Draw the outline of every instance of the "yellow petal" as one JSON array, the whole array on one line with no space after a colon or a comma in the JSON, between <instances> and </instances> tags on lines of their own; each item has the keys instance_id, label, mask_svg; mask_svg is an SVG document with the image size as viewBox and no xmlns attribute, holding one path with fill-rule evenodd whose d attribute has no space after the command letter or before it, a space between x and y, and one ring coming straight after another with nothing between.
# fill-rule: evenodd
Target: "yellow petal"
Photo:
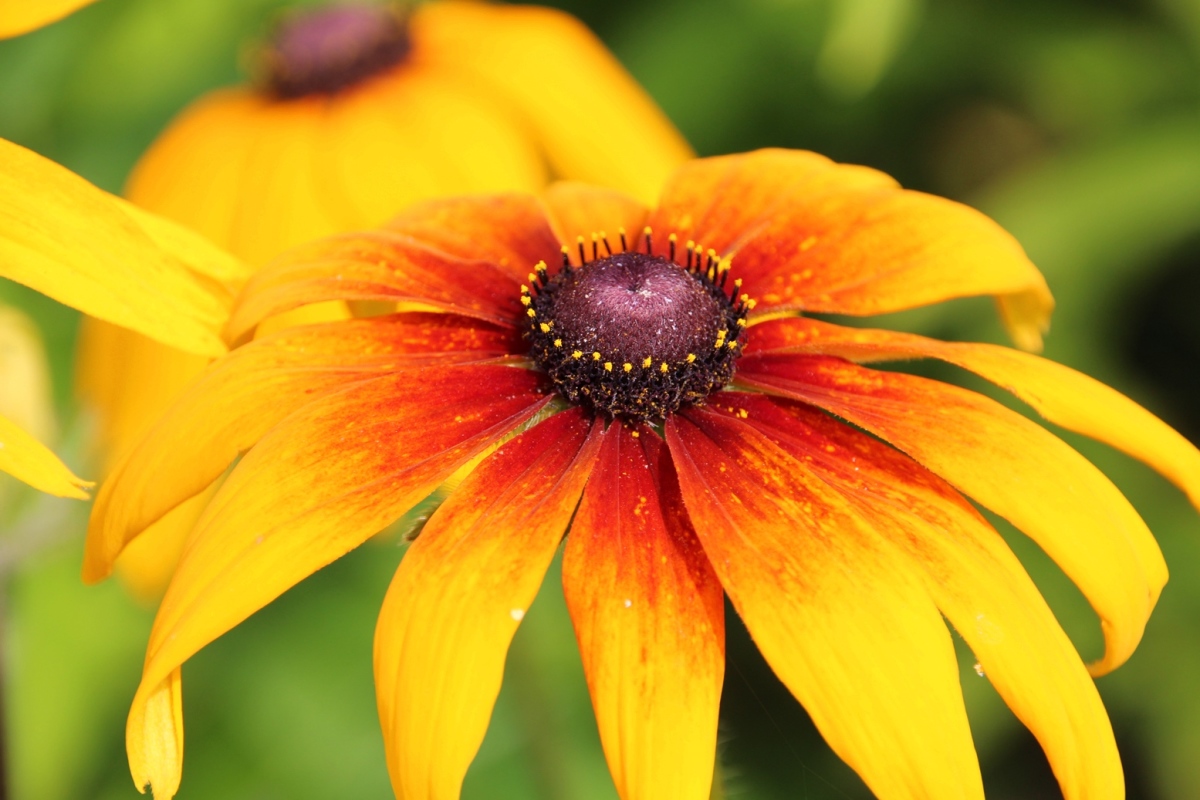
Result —
<instances>
[{"instance_id":1,"label":"yellow petal","mask_svg":"<svg viewBox=\"0 0 1200 800\"><path fill-rule=\"evenodd\" d=\"M162 681L147 692L144 701L134 705L127 720L126 743L132 778L140 792L151 790L155 800L170 800L178 791L182 774L183 736L181 670L176 667Z\"/></svg>"},{"instance_id":2,"label":"yellow petal","mask_svg":"<svg viewBox=\"0 0 1200 800\"><path fill-rule=\"evenodd\" d=\"M899 567L894 546L874 532L847 501L809 472L807 468L742 421L694 409L668 419L664 429L689 515L710 561L733 604L776 675L801 702L833 750L851 766L880 800L983 800L982 783L963 704L953 646L948 631L919 574Z\"/></svg>"},{"instance_id":3,"label":"yellow petal","mask_svg":"<svg viewBox=\"0 0 1200 800\"><path fill-rule=\"evenodd\" d=\"M707 800L711 791L716 747L718 710L724 669L724 609L722 588L691 526L662 440L645 425L634 435L621 424L611 426L572 525L563 560L563 584L610 770L622 800Z\"/></svg>"},{"instance_id":4,"label":"yellow petal","mask_svg":"<svg viewBox=\"0 0 1200 800\"><path fill-rule=\"evenodd\" d=\"M1081 590L1100 617L1107 645L1103 658L1090 666L1094 674L1103 674L1124 662L1136 647L1167 577L1166 565L1152 535L1131 505L1102 473L1070 447L1038 425L982 395L939 382L903 374L873 371L828 356L746 355L739 363L738 382L816 405L888 441L986 507L1007 519L1041 546Z\"/></svg>"},{"instance_id":5,"label":"yellow petal","mask_svg":"<svg viewBox=\"0 0 1200 800\"><path fill-rule=\"evenodd\" d=\"M64 17L95 0L0 0L0 39L19 35L34 30Z\"/></svg>"},{"instance_id":6,"label":"yellow petal","mask_svg":"<svg viewBox=\"0 0 1200 800\"><path fill-rule=\"evenodd\" d=\"M403 560L384 601L375 636L375 673L378 704L393 788L398 798L457 800L463 778L482 740L500 687L507 649L522 617L531 605L565 530L598 452L603 423L588 423L576 409L549 418L491 454L432 517Z\"/></svg>"},{"instance_id":7,"label":"yellow petal","mask_svg":"<svg viewBox=\"0 0 1200 800\"><path fill-rule=\"evenodd\" d=\"M645 202L653 202L670 172L692 155L688 145L653 102L587 28L570 16L550 9L457 2L444 2L422 6L411 19L415 58L457 77L482 95L500 98L521 114L544 149L557 176L625 190Z\"/></svg>"},{"instance_id":8,"label":"yellow petal","mask_svg":"<svg viewBox=\"0 0 1200 800\"><path fill-rule=\"evenodd\" d=\"M957 492L901 453L810 407L756 395L729 393L722 396L722 412L741 418L770 437L846 498L880 534L896 544L897 566L923 576L930 595L975 653L980 668L1010 707L1040 740L1067 800L1123 799L1123 774L1112 730L1096 688L1075 650L1038 591L1004 541Z\"/></svg>"},{"instance_id":9,"label":"yellow petal","mask_svg":"<svg viewBox=\"0 0 1200 800\"><path fill-rule=\"evenodd\" d=\"M1185 491L1193 504L1200 508L1200 453L1188 440L1133 401L1104 384L1060 364L1008 348L988 344L945 342L914 335L883 330L847 328L808 319L791 319L768 322L755 328L750 351L825 353L861 362L919 358L937 358L970 370L1021 398L1048 420L1063 427L1104 442L1148 464Z\"/></svg>"},{"instance_id":10,"label":"yellow petal","mask_svg":"<svg viewBox=\"0 0 1200 800\"><path fill-rule=\"evenodd\" d=\"M82 490L93 484L77 477L47 448L7 418L0 416L0 471L7 472L38 490L57 496L87 499L88 495Z\"/></svg>"},{"instance_id":11,"label":"yellow petal","mask_svg":"<svg viewBox=\"0 0 1200 800\"><path fill-rule=\"evenodd\" d=\"M228 290L200 275L230 271L229 255L160 219L147 224L147 216L127 211L127 205L50 161L12 143L0 140L0 267L0 276L22 283L89 314L131 329L189 352L216 356L226 350L217 333L227 314L232 299Z\"/></svg>"}]
</instances>

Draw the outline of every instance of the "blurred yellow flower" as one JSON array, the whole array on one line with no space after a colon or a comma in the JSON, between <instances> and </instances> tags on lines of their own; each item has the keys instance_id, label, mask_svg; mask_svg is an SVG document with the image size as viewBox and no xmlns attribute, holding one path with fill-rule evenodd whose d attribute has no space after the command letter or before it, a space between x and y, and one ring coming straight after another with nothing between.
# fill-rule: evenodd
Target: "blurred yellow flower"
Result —
<instances>
[{"instance_id":1,"label":"blurred yellow flower","mask_svg":"<svg viewBox=\"0 0 1200 800\"><path fill-rule=\"evenodd\" d=\"M297 11L282 20L270 45L260 52L256 85L213 92L186 109L146 153L131 176L126 195L136 204L184 223L252 264L261 265L285 249L320 236L378 225L415 201L445 195L506 190L537 191L552 177L575 178L621 189L648 201L668 174L691 155L690 148L653 102L587 28L570 16L552 9L467 2L432 2L405 14L392 6L357 3ZM81 336L78 382L82 396L100 412L105 449L114 456L131 444L201 370L207 361L94 321L86 321ZM181 509L125 555L119 571L140 593L151 594L164 584L193 516ZM294 312L276 325L350 316L340 301Z\"/></svg>"}]
</instances>

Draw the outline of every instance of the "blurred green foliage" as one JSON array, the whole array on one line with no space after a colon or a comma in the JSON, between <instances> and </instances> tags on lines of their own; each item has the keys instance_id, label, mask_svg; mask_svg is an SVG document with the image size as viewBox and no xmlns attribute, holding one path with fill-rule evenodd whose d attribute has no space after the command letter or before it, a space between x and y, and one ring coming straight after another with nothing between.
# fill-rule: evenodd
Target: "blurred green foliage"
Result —
<instances>
[{"instance_id":1,"label":"blurred green foliage","mask_svg":"<svg viewBox=\"0 0 1200 800\"><path fill-rule=\"evenodd\" d=\"M1018 237L1044 272L1060 303L1046 354L1115 385L1194 437L1200 433L1200 4L1193 0L570 0L558 4L590 23L705 155L773 145L807 148L890 172L908 186L963 199L994 216ZM390 798L371 686L371 638L375 614L403 548L396 537L367 545L308 581L200 654L186 668L187 761L181 798ZM134 160L174 113L207 88L238 80L241 56L283 5L277 0L104 0L57 25L0 45L0 135L28 145L116 192ZM112 584L84 588L77 579L84 511L59 511L66 539L23 565L7 586L6 716L13 797L24 800L133 797L123 752L124 718L152 614ZM1159 537L1173 574L1140 649L1129 664L1099 682L1123 749L1131 798L1196 798L1200 790L1200 518L1164 480L1102 446L1067 436L1125 491ZM552 573L517 637L492 728L467 780L466 798L613 799L556 573ZM867 798L859 779L830 752L731 615L721 743L722 793L725 798ZM973 657L962 649L963 682L991 799L1060 796L1039 749L972 667ZM18 287L0 284L0 301L25 308L40 323L52 360L69 458L80 432L69 390L76 314ZM1002 527L1086 657L1099 652L1098 625L1083 599L1036 547ZM987 302L963 301L899 315L886 323L953 339L1003 340ZM16 530L47 503L27 499L3 523ZM935 368L937 374L991 392L949 369Z\"/></svg>"}]
</instances>

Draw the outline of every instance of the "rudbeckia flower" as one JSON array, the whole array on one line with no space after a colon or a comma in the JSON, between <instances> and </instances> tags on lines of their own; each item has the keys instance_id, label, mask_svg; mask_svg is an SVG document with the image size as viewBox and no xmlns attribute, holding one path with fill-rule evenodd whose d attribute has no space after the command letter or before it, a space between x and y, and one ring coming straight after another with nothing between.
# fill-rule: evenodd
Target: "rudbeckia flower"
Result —
<instances>
[{"instance_id":1,"label":"rudbeckia flower","mask_svg":"<svg viewBox=\"0 0 1200 800\"><path fill-rule=\"evenodd\" d=\"M127 196L137 204L187 225L246 261L260 265L287 248L326 235L379 225L414 202L439 196L508 190L538 191L551 175L591 181L651 198L668 174L691 155L689 147L660 110L588 29L569 15L545 8L434 1L405 13L390 5L352 3L305 9L282 18L270 43L259 51L255 84L211 93L186 109L140 160L129 181ZM93 321L86 321L81 336L79 383L82 396L100 412L105 450L114 455L132 443L205 366L206 361ZM161 591L194 515L182 510L125 557L121 572L137 594L152 596ZM329 303L274 322L275 326L349 317L344 303Z\"/></svg>"},{"instance_id":2,"label":"rudbeckia flower","mask_svg":"<svg viewBox=\"0 0 1200 800\"><path fill-rule=\"evenodd\" d=\"M11 37L26 33L46 25L66 16L84 6L89 4L95 0L0 0L0 39Z\"/></svg>"},{"instance_id":3,"label":"rudbeckia flower","mask_svg":"<svg viewBox=\"0 0 1200 800\"><path fill-rule=\"evenodd\" d=\"M1042 427L986 397L942 382L860 365L893 359L942 358L1010 389L1052 422L1122 448L1200 498L1200 454L1171 429L1112 388L1020 350L833 325L808 312L873 315L964 296L993 295L1018 341L1036 344L1052 304L1044 280L1013 239L980 213L946 200L901 189L886 175L803 152L767 151L691 162L672 176L653 210L617 191L560 183L540 197L512 194L437 201L415 207L378 231L334 238L292 250L250 281L226 328L232 341L245 341L265 318L329 299L403 302L402 314L294 328L256 339L217 361L117 468L97 498L85 558L86 578L102 579L125 544L172 507L204 489L244 453L201 517L159 609L126 729L134 782L167 799L179 786L182 752L181 665L195 653L296 583L371 537L455 475L453 490L406 553L383 602L375 642L375 682L391 779L398 798L454 798L487 728L510 642L567 530L562 577L605 752L619 793L624 800L709 797L724 660L723 596L728 596L771 667L807 710L829 743L880 798L982 798L982 786L946 622L962 635L995 688L1041 743L1067 798L1122 798L1124 781L1110 725L1089 672L1013 553L969 500L992 510L1036 541L1078 586L1101 618L1107 646L1091 673L1112 670L1132 653L1168 574L1155 541L1131 505L1095 467Z\"/></svg>"},{"instance_id":4,"label":"rudbeckia flower","mask_svg":"<svg viewBox=\"0 0 1200 800\"><path fill-rule=\"evenodd\" d=\"M103 192L67 170L15 144L0 139L0 276L26 285L72 307L175 348L209 359L227 350L218 333L232 306L232 294L222 286L244 281L244 266L190 231ZM40 490L59 496L87 498L84 488L90 484L78 478L22 426L0 416L0 469Z\"/></svg>"}]
</instances>

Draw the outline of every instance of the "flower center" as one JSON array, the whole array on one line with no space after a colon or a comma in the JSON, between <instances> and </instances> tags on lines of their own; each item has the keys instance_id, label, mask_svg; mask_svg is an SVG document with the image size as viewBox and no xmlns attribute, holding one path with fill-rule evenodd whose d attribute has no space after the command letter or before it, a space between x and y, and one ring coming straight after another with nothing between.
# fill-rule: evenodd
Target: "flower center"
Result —
<instances>
[{"instance_id":1,"label":"flower center","mask_svg":"<svg viewBox=\"0 0 1200 800\"><path fill-rule=\"evenodd\" d=\"M332 94L399 63L411 49L406 18L393 7L365 4L346 4L295 13L280 24L265 55L268 87L277 95L284 98L294 98L317 93Z\"/></svg>"},{"instance_id":2,"label":"flower center","mask_svg":"<svg viewBox=\"0 0 1200 800\"><path fill-rule=\"evenodd\" d=\"M530 356L550 377L557 392L571 402L611 416L640 421L658 421L684 406L698 403L730 381L744 338L747 297L738 298L741 280L735 281L732 296L725 293L730 263L688 242L685 264L676 263L675 237L671 236L668 255L653 255L650 229L645 230L645 252L613 252L603 233L593 237L592 260L588 261L582 237L579 241L579 265L572 265L565 247L562 270L550 277L543 262L530 277L532 288L522 286L522 299L529 321ZM600 241L609 255L599 258Z\"/></svg>"}]
</instances>

